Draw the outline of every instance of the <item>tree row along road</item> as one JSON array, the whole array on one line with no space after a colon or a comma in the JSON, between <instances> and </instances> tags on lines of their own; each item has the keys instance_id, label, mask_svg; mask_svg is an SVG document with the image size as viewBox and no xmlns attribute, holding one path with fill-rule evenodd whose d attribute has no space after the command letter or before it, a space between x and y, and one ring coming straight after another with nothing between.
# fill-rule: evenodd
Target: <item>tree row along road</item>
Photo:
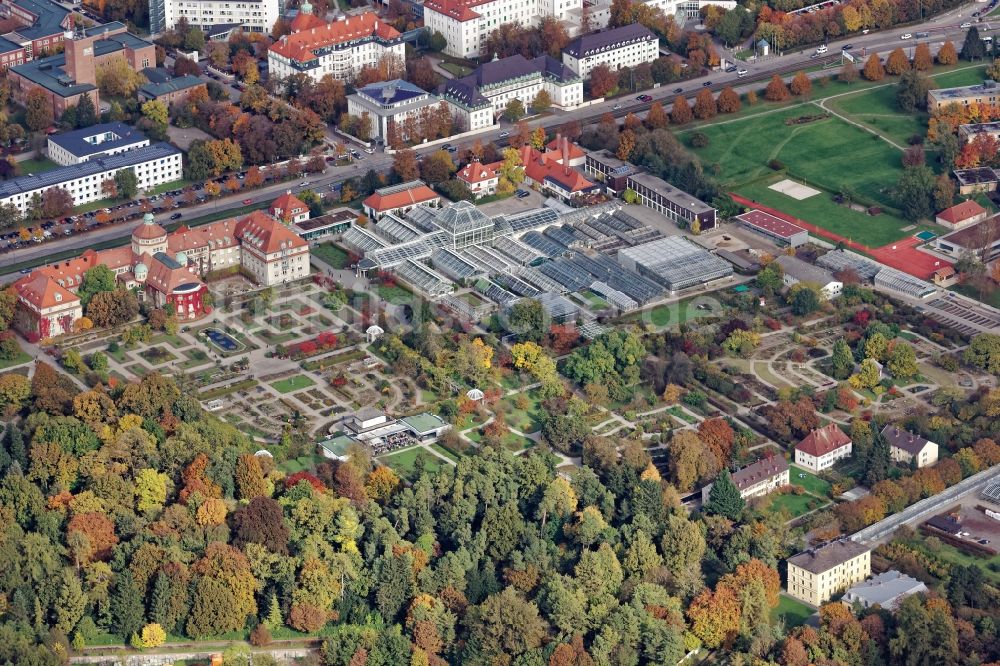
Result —
<instances>
[{"instance_id":1,"label":"tree row along road","mask_svg":"<svg viewBox=\"0 0 1000 666\"><path fill-rule=\"evenodd\" d=\"M739 80L734 73L714 72L705 77L661 86L644 92L654 98L649 102L637 102L633 94L576 110L554 113L533 125L550 129L575 120L584 125L594 122L608 112L621 119L630 113L642 116L655 101L663 103L676 97L675 88L682 87L684 97L692 97L704 87L717 92L730 85L740 94L759 89L761 83L777 74L787 79L805 67L821 65L825 60L839 60L839 54L829 55L824 59L814 58L810 49L749 65L750 74ZM373 154L353 165L328 168L324 174L303 176L310 184L304 188L294 181L273 184L251 192L236 193L183 209L184 215L189 220L242 206L242 201L249 198L253 204L267 203L288 189L297 192L307 188L326 193L331 185L362 175L369 169L384 173L392 167L392 156L383 154ZM100 243L116 241L123 245L141 219L131 221L13 251L2 255L4 267L29 262L35 265L47 264L51 255L77 249L82 250ZM898 36L919 27L909 27L831 42L831 52L850 42L856 54L862 46L868 49L868 55L886 53L897 47L908 49L915 47L915 40L901 41ZM918 28L932 32L930 39L932 52L936 52L942 42L951 39L959 49L965 33L955 23L956 13L938 16ZM501 129L495 128L476 136L482 142L493 141L501 146L509 144L506 139L498 139ZM836 74L837 68L807 73L812 78ZM439 150L440 146L424 147L416 146L416 153L427 154ZM0 283L16 279L17 271L0 274ZM157 222L166 223L173 210L157 215ZM614 104L621 104L623 108L614 111ZM671 104L667 103L663 107L669 112ZM465 139L462 144L471 143L472 139Z\"/></svg>"}]
</instances>

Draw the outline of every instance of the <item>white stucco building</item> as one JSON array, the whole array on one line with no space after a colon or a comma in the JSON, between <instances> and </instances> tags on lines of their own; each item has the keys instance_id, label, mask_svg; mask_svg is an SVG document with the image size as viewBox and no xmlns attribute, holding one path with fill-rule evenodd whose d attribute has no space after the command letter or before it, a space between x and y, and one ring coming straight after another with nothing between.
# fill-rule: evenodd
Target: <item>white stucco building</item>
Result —
<instances>
[{"instance_id":1,"label":"white stucco building","mask_svg":"<svg viewBox=\"0 0 1000 666\"><path fill-rule=\"evenodd\" d=\"M46 154L53 161L62 166L77 164L102 157L118 154L150 145L150 141L142 132L121 122L110 122L59 134L48 136Z\"/></svg>"},{"instance_id":2,"label":"white stucco building","mask_svg":"<svg viewBox=\"0 0 1000 666\"><path fill-rule=\"evenodd\" d=\"M449 80L445 85L443 98L452 108L461 130L469 131L491 126L513 98L519 100L528 111L539 92L545 90L549 95L555 108L572 109L583 102L583 80L562 63L546 55L529 60L519 54L503 59L495 59L480 66L471 74L462 78Z\"/></svg>"},{"instance_id":3,"label":"white stucco building","mask_svg":"<svg viewBox=\"0 0 1000 666\"><path fill-rule=\"evenodd\" d=\"M578 25L583 0L427 0L424 4L424 24L432 32L439 32L448 40L444 52L455 57L470 58L478 57L482 53L488 34L504 23L517 23L526 27L537 26L543 17L553 17L561 21L568 21L572 32L572 24Z\"/></svg>"},{"instance_id":4,"label":"white stucco building","mask_svg":"<svg viewBox=\"0 0 1000 666\"><path fill-rule=\"evenodd\" d=\"M351 81L364 66L376 66L384 56L394 56L401 67L404 62L404 45L400 33L372 12L366 12L352 16L341 16L329 23L311 13L311 7L305 3L291 25L292 33L284 36L270 47L268 53L269 72L272 79L280 80L297 73L304 73L316 82L328 74L339 80Z\"/></svg>"},{"instance_id":5,"label":"white stucco building","mask_svg":"<svg viewBox=\"0 0 1000 666\"><path fill-rule=\"evenodd\" d=\"M839 460L850 456L852 451L852 442L849 436L842 431L835 422L814 430L795 447L795 463L814 472L819 472L831 467Z\"/></svg>"},{"instance_id":6,"label":"white stucco building","mask_svg":"<svg viewBox=\"0 0 1000 666\"><path fill-rule=\"evenodd\" d=\"M832 272L824 268L810 264L796 257L787 255L780 255L774 260L783 268L783 282L786 287L790 288L799 283L807 283L817 286L820 292L826 300L831 300L841 295L843 288L843 283L835 278Z\"/></svg>"},{"instance_id":7,"label":"white stucco building","mask_svg":"<svg viewBox=\"0 0 1000 666\"><path fill-rule=\"evenodd\" d=\"M402 129L409 118L418 118L425 113L436 112L441 100L435 96L406 81L396 79L391 81L379 82L363 87L347 97L349 115L368 120L370 137L387 143L391 125ZM409 139L416 140L416 136Z\"/></svg>"},{"instance_id":8,"label":"white stucco building","mask_svg":"<svg viewBox=\"0 0 1000 666\"><path fill-rule=\"evenodd\" d=\"M640 64L654 62L660 55L658 38L647 28L639 24L631 24L625 26L596 32L578 37L563 50L562 58L564 64L584 79L589 78L591 71L599 65L607 65L613 72L625 67L634 67Z\"/></svg>"},{"instance_id":9,"label":"white stucco building","mask_svg":"<svg viewBox=\"0 0 1000 666\"><path fill-rule=\"evenodd\" d=\"M189 24L208 31L215 26L240 26L245 32L270 33L284 9L284 0L150 0L150 19L152 29L161 31L174 28L181 19L186 19Z\"/></svg>"},{"instance_id":10,"label":"white stucco building","mask_svg":"<svg viewBox=\"0 0 1000 666\"><path fill-rule=\"evenodd\" d=\"M701 8L711 5L729 10L734 9L737 5L736 0L645 0L645 4L661 9L665 15L679 17L685 20L699 18Z\"/></svg>"},{"instance_id":11,"label":"white stucco building","mask_svg":"<svg viewBox=\"0 0 1000 666\"><path fill-rule=\"evenodd\" d=\"M23 213L29 211L34 195L43 196L48 189L59 187L66 189L73 198L73 205L78 206L107 197L102 188L103 182L113 178L118 171L129 169L135 173L140 191L182 179L182 152L168 143L159 143L146 147L62 167L45 172L18 177L0 183L0 204L14 204Z\"/></svg>"}]
</instances>

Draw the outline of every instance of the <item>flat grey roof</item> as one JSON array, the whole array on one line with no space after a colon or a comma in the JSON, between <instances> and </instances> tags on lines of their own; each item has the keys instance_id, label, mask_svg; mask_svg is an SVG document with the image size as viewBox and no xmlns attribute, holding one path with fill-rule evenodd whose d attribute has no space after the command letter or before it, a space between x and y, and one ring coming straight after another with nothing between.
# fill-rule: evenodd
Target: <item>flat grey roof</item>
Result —
<instances>
[{"instance_id":1,"label":"flat grey roof","mask_svg":"<svg viewBox=\"0 0 1000 666\"><path fill-rule=\"evenodd\" d=\"M868 606L877 605L885 607L887 603L895 600L899 597L926 591L926 585L918 580L894 570L889 570L860 583L848 589L844 596L852 600L863 599Z\"/></svg>"},{"instance_id":2,"label":"flat grey roof","mask_svg":"<svg viewBox=\"0 0 1000 666\"><path fill-rule=\"evenodd\" d=\"M640 173L629 175L629 179L652 190L666 199L686 209L696 213L709 212L715 210L712 206L681 190L671 185L662 179L647 173Z\"/></svg>"},{"instance_id":3,"label":"flat grey roof","mask_svg":"<svg viewBox=\"0 0 1000 666\"><path fill-rule=\"evenodd\" d=\"M786 255L778 255L775 260L782 268L786 274L801 282L810 282L818 284L822 287L835 280L831 272L824 268L810 264L795 257Z\"/></svg>"},{"instance_id":4,"label":"flat grey roof","mask_svg":"<svg viewBox=\"0 0 1000 666\"><path fill-rule=\"evenodd\" d=\"M0 199L27 192L58 185L65 182L87 176L129 167L145 162L172 156L181 152L170 144L161 142L153 145L91 161L62 167L45 172L23 176L0 183Z\"/></svg>"}]
</instances>

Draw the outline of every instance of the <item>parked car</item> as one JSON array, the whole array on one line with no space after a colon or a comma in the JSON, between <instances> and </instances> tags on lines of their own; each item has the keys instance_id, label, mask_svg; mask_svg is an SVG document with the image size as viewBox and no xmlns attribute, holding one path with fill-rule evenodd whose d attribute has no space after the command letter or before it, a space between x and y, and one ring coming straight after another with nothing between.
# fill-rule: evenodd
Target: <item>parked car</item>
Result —
<instances>
[{"instance_id":1,"label":"parked car","mask_svg":"<svg viewBox=\"0 0 1000 666\"><path fill-rule=\"evenodd\" d=\"M510 136L510 135L509 131L503 131L497 136L502 139L507 138Z\"/></svg>"},{"instance_id":2,"label":"parked car","mask_svg":"<svg viewBox=\"0 0 1000 666\"><path fill-rule=\"evenodd\" d=\"M369 154L373 154L374 153L374 149L370 147L366 148L363 151Z\"/></svg>"},{"instance_id":3,"label":"parked car","mask_svg":"<svg viewBox=\"0 0 1000 666\"><path fill-rule=\"evenodd\" d=\"M176 213L175 213L170 216L170 220L175 220L179 219L183 217L183 213L178 212Z\"/></svg>"},{"instance_id":4,"label":"parked car","mask_svg":"<svg viewBox=\"0 0 1000 666\"><path fill-rule=\"evenodd\" d=\"M731 65L725 69L725 72L730 73L736 72L738 68L734 65Z\"/></svg>"},{"instance_id":5,"label":"parked car","mask_svg":"<svg viewBox=\"0 0 1000 666\"><path fill-rule=\"evenodd\" d=\"M973 23L969 22L963 22L965 23L961 24L960 28L965 29L971 28Z\"/></svg>"},{"instance_id":6,"label":"parked car","mask_svg":"<svg viewBox=\"0 0 1000 666\"><path fill-rule=\"evenodd\" d=\"M251 205L253 202L253 200L249 198L247 199L245 199L241 202L245 205Z\"/></svg>"},{"instance_id":7,"label":"parked car","mask_svg":"<svg viewBox=\"0 0 1000 666\"><path fill-rule=\"evenodd\" d=\"M906 33L902 35L900 39L903 40L907 40L912 39L912 34L908 33Z\"/></svg>"},{"instance_id":8,"label":"parked car","mask_svg":"<svg viewBox=\"0 0 1000 666\"><path fill-rule=\"evenodd\" d=\"M622 107L623 106L619 103L613 106L613 110L615 110L616 111L621 109Z\"/></svg>"},{"instance_id":9,"label":"parked car","mask_svg":"<svg viewBox=\"0 0 1000 666\"><path fill-rule=\"evenodd\" d=\"M714 84L710 81L706 81L702 84L704 88L705 87L709 87L713 85Z\"/></svg>"},{"instance_id":10,"label":"parked car","mask_svg":"<svg viewBox=\"0 0 1000 666\"><path fill-rule=\"evenodd\" d=\"M526 197L530 194L527 190L519 189L516 192L517 199L518 198L524 198Z\"/></svg>"}]
</instances>

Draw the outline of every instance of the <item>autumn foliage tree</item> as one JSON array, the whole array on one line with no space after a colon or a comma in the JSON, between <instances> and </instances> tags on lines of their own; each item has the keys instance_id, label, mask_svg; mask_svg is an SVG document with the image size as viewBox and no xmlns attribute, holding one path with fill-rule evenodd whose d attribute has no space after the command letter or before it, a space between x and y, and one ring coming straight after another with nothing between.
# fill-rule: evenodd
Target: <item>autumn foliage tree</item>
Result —
<instances>
[{"instance_id":1,"label":"autumn foliage tree","mask_svg":"<svg viewBox=\"0 0 1000 666\"><path fill-rule=\"evenodd\" d=\"M949 40L944 43L938 51L936 58L938 63L942 65L955 65L958 61L958 53L953 43Z\"/></svg>"},{"instance_id":2,"label":"autumn foliage tree","mask_svg":"<svg viewBox=\"0 0 1000 666\"><path fill-rule=\"evenodd\" d=\"M929 44L925 42L920 42L915 49L913 59L913 68L919 71L925 71L931 69L933 65L933 57L929 48Z\"/></svg>"},{"instance_id":3,"label":"autumn foliage tree","mask_svg":"<svg viewBox=\"0 0 1000 666\"><path fill-rule=\"evenodd\" d=\"M652 103L648 112L645 123L648 129L653 130L662 128L668 126L669 120L661 102L657 101Z\"/></svg>"},{"instance_id":4,"label":"autumn foliage tree","mask_svg":"<svg viewBox=\"0 0 1000 666\"><path fill-rule=\"evenodd\" d=\"M717 107L719 112L728 114L738 112L741 107L741 102L739 94L734 91L732 87L726 86L720 93L717 99Z\"/></svg>"},{"instance_id":5,"label":"autumn foliage tree","mask_svg":"<svg viewBox=\"0 0 1000 666\"><path fill-rule=\"evenodd\" d=\"M878 55L876 54L872 54L867 61L863 69L863 75L866 80L873 81L881 81L885 76L885 70Z\"/></svg>"},{"instance_id":6,"label":"autumn foliage tree","mask_svg":"<svg viewBox=\"0 0 1000 666\"><path fill-rule=\"evenodd\" d=\"M764 98L769 101L787 101L791 96L790 91L780 76L775 73L772 77L765 90Z\"/></svg>"},{"instance_id":7,"label":"autumn foliage tree","mask_svg":"<svg viewBox=\"0 0 1000 666\"><path fill-rule=\"evenodd\" d=\"M709 119L717 115L718 110L715 98L710 90L703 88L697 95L693 109L693 113L695 117L701 120Z\"/></svg>"},{"instance_id":8,"label":"autumn foliage tree","mask_svg":"<svg viewBox=\"0 0 1000 666\"><path fill-rule=\"evenodd\" d=\"M803 72L798 72L791 81L790 88L791 93L796 96L808 97L811 94L812 88L811 82L808 76Z\"/></svg>"},{"instance_id":9,"label":"autumn foliage tree","mask_svg":"<svg viewBox=\"0 0 1000 666\"><path fill-rule=\"evenodd\" d=\"M592 97L603 97L614 90L617 86L618 80L617 75L606 65L602 64L592 68L590 79L590 89Z\"/></svg>"},{"instance_id":10,"label":"autumn foliage tree","mask_svg":"<svg viewBox=\"0 0 1000 666\"><path fill-rule=\"evenodd\" d=\"M690 106L685 96L679 95L673 101L670 117L672 123L678 125L682 125L690 122L693 118L693 114Z\"/></svg>"},{"instance_id":11,"label":"autumn foliage tree","mask_svg":"<svg viewBox=\"0 0 1000 666\"><path fill-rule=\"evenodd\" d=\"M895 75L899 75L910 69L910 62L901 48L898 47L891 52L886 61L885 66L885 70L888 74Z\"/></svg>"}]
</instances>

